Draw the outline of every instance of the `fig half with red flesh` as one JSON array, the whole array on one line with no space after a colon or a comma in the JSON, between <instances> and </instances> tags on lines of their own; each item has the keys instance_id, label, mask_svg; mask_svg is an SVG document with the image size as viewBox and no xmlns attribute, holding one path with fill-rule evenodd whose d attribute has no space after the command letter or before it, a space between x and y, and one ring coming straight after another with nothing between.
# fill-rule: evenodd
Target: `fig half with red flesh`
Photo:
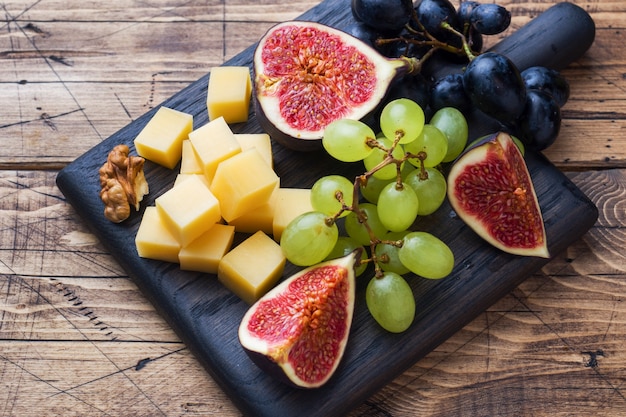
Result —
<instances>
[{"instance_id":1,"label":"fig half with red flesh","mask_svg":"<svg viewBox=\"0 0 626 417\"><path fill-rule=\"evenodd\" d=\"M241 322L238 333L239 341L251 359L262 369L281 381L298 388L314 388L322 386L329 380L339 365L346 346L353 317L355 294L355 260L359 258L361 253L357 250L343 257L306 268L286 279L267 293L248 309Z\"/></svg>"},{"instance_id":2,"label":"fig half with red flesh","mask_svg":"<svg viewBox=\"0 0 626 417\"><path fill-rule=\"evenodd\" d=\"M383 99L392 81L398 76L417 71L419 60L405 57L393 59L385 57L360 40L342 31L319 23L302 21L288 21L272 27L261 39L255 50L253 61L255 88L255 110L260 126L276 141L289 148L304 151L321 149L321 140L325 126L338 118L362 119L374 111Z\"/></svg>"},{"instance_id":3,"label":"fig half with red flesh","mask_svg":"<svg viewBox=\"0 0 626 417\"><path fill-rule=\"evenodd\" d=\"M448 175L448 196L452 207L460 218L480 236L495 247L511 254L549 258L545 228L541 211L531 177L522 154L512 138L508 134L500 132L487 137L467 149L453 164Z\"/></svg>"}]
</instances>

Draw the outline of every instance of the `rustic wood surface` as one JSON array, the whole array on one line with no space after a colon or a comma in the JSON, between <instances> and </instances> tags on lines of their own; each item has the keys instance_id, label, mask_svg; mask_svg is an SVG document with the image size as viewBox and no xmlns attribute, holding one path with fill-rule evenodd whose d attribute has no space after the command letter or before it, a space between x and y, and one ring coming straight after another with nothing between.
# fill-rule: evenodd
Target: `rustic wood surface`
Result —
<instances>
[{"instance_id":1,"label":"rustic wood surface","mask_svg":"<svg viewBox=\"0 0 626 417\"><path fill-rule=\"evenodd\" d=\"M291 19L317 4L316 0L281 4L276 0L104 2L8 0L0 4L4 18L0 25L0 217L0 416L180 416L238 416L239 412L88 229L55 186L56 171L104 139L256 41L275 22ZM595 226L579 241L374 396L352 412L351 416L465 415L469 416L626 415L626 312L625 197L626 179L626 145L624 141L626 90L626 4L621 0L576 0L591 14L597 25L596 41L587 54L563 72L570 81L573 93L565 108L561 138L544 154L597 204L601 215ZM555 2L499 0L514 13L512 31Z\"/></svg>"}]
</instances>

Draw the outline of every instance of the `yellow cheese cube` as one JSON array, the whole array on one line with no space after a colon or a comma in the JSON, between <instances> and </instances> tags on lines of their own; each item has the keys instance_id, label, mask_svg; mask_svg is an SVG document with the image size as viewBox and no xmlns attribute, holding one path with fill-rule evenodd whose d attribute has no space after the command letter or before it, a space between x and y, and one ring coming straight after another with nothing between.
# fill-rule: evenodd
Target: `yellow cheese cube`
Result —
<instances>
[{"instance_id":1,"label":"yellow cheese cube","mask_svg":"<svg viewBox=\"0 0 626 417\"><path fill-rule=\"evenodd\" d=\"M182 174L203 174L203 169L200 161L196 154L195 150L190 140L188 139L182 141L182 150L180 172Z\"/></svg>"},{"instance_id":2,"label":"yellow cheese cube","mask_svg":"<svg viewBox=\"0 0 626 417\"><path fill-rule=\"evenodd\" d=\"M252 210L256 209L268 202L274 190L279 185L279 178L256 149L253 148L235 155L220 163L213 179L210 183L210 189L219 200L222 217L229 222Z\"/></svg>"},{"instance_id":3,"label":"yellow cheese cube","mask_svg":"<svg viewBox=\"0 0 626 417\"><path fill-rule=\"evenodd\" d=\"M205 176L202 174L185 174L179 173L176 177L174 181L173 187L176 187L180 182L192 177L196 177L202 181L208 189L209 183Z\"/></svg>"},{"instance_id":4,"label":"yellow cheese cube","mask_svg":"<svg viewBox=\"0 0 626 417\"><path fill-rule=\"evenodd\" d=\"M181 270L189 270L217 274L219 262L228 251L233 243L235 231L235 227L221 224L215 224L206 232L186 246L180 249L178 256Z\"/></svg>"},{"instance_id":5,"label":"yellow cheese cube","mask_svg":"<svg viewBox=\"0 0 626 417\"><path fill-rule=\"evenodd\" d=\"M247 233L255 233L259 230L271 235L273 231L274 203L273 201L275 193L273 193L269 201L261 206L253 210L247 212L241 216L230 221L229 224L235 227L238 232Z\"/></svg>"},{"instance_id":6,"label":"yellow cheese cube","mask_svg":"<svg viewBox=\"0 0 626 417\"><path fill-rule=\"evenodd\" d=\"M188 178L155 199L155 204L166 226L181 245L186 246L205 232L216 223L221 220L219 202L203 181L195 176L191 176Z\"/></svg>"},{"instance_id":7,"label":"yellow cheese cube","mask_svg":"<svg viewBox=\"0 0 626 417\"><path fill-rule=\"evenodd\" d=\"M189 133L189 139L201 164L203 171L210 183L220 162L227 159L236 154L241 152L241 148L236 140L232 131L224 119L220 117Z\"/></svg>"},{"instance_id":8,"label":"yellow cheese cube","mask_svg":"<svg viewBox=\"0 0 626 417\"><path fill-rule=\"evenodd\" d=\"M181 246L165 225L155 206L147 206L145 210L135 238L136 249L140 257L176 263L178 262L178 256Z\"/></svg>"},{"instance_id":9,"label":"yellow cheese cube","mask_svg":"<svg viewBox=\"0 0 626 417\"><path fill-rule=\"evenodd\" d=\"M265 133L245 134L235 134L235 138L241 147L242 151L252 148L256 148L263 157L268 163L273 168L273 158L271 140L269 135Z\"/></svg>"},{"instance_id":10,"label":"yellow cheese cube","mask_svg":"<svg viewBox=\"0 0 626 417\"><path fill-rule=\"evenodd\" d=\"M189 114L165 107L160 107L134 140L134 144L138 155L170 169L173 169L180 160L182 153L182 141L186 139L193 128L193 116Z\"/></svg>"},{"instance_id":11,"label":"yellow cheese cube","mask_svg":"<svg viewBox=\"0 0 626 417\"><path fill-rule=\"evenodd\" d=\"M273 287L282 275L286 261L279 244L263 232L259 231L249 237L225 255L219 264L217 275L220 282L247 303L252 304Z\"/></svg>"},{"instance_id":12,"label":"yellow cheese cube","mask_svg":"<svg viewBox=\"0 0 626 417\"><path fill-rule=\"evenodd\" d=\"M251 81L250 70L248 67L236 66L223 66L211 68L207 93L207 108L210 121L222 116L228 123L236 123L248 121L249 107L251 96Z\"/></svg>"},{"instance_id":13,"label":"yellow cheese cube","mask_svg":"<svg viewBox=\"0 0 626 417\"><path fill-rule=\"evenodd\" d=\"M313 211L310 199L311 189L283 188L278 188L273 199L274 207L273 229L272 231L274 239L279 243L283 231L294 218L306 212Z\"/></svg>"}]
</instances>

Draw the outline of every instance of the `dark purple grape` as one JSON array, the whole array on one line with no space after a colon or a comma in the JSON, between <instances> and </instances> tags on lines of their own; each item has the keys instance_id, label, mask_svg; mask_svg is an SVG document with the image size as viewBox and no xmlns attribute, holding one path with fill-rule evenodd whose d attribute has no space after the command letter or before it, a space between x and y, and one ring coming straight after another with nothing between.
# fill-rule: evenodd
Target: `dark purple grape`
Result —
<instances>
[{"instance_id":1,"label":"dark purple grape","mask_svg":"<svg viewBox=\"0 0 626 417\"><path fill-rule=\"evenodd\" d=\"M462 1L459 6L457 10L457 15L460 22L462 24L470 23L470 19L471 13L475 7L479 5L480 3L476 1Z\"/></svg>"},{"instance_id":2,"label":"dark purple grape","mask_svg":"<svg viewBox=\"0 0 626 417\"><path fill-rule=\"evenodd\" d=\"M442 23L446 22L456 29L461 30L455 8L449 0L422 0L415 8L418 19L426 31L444 41L452 35L448 30L442 28Z\"/></svg>"},{"instance_id":3,"label":"dark purple grape","mask_svg":"<svg viewBox=\"0 0 626 417\"><path fill-rule=\"evenodd\" d=\"M479 32L485 35L492 35L500 33L507 29L509 27L511 20L511 14L505 7L492 3L485 3L477 6L472 10L470 17L470 21L473 27Z\"/></svg>"},{"instance_id":4,"label":"dark purple grape","mask_svg":"<svg viewBox=\"0 0 626 417\"><path fill-rule=\"evenodd\" d=\"M520 138L528 149L539 151L543 150L553 144L559 134L561 122L561 114L559 106L553 97L544 91L536 90L528 90L525 109L518 122L521 136Z\"/></svg>"},{"instance_id":5,"label":"dark purple grape","mask_svg":"<svg viewBox=\"0 0 626 417\"><path fill-rule=\"evenodd\" d=\"M469 30L469 34L467 37L467 41L470 48L475 55L480 53L482 51L483 43L483 39L482 34L477 31L471 26Z\"/></svg>"},{"instance_id":6,"label":"dark purple grape","mask_svg":"<svg viewBox=\"0 0 626 417\"><path fill-rule=\"evenodd\" d=\"M400 32L409 21L411 14L411 10L413 6L410 0L351 0L351 7L352 13L355 19L373 28L378 31L389 34L395 34Z\"/></svg>"},{"instance_id":7,"label":"dark purple grape","mask_svg":"<svg viewBox=\"0 0 626 417\"><path fill-rule=\"evenodd\" d=\"M396 80L392 83L386 97L386 102L399 98L407 98L412 100L418 104L424 109L426 109L429 103L430 89L429 82L422 75L407 75Z\"/></svg>"},{"instance_id":8,"label":"dark purple grape","mask_svg":"<svg viewBox=\"0 0 626 417\"><path fill-rule=\"evenodd\" d=\"M355 20L343 29L345 32L353 36L374 48L384 55L387 55L388 49L388 45L380 46L376 44L377 39L384 38L382 34L371 27L361 22Z\"/></svg>"},{"instance_id":9,"label":"dark purple grape","mask_svg":"<svg viewBox=\"0 0 626 417\"><path fill-rule=\"evenodd\" d=\"M471 108L471 101L465 91L463 84L463 74L449 74L435 81L432 85L430 92L430 99L429 103L432 110L434 112L444 107L453 107L466 114Z\"/></svg>"},{"instance_id":10,"label":"dark purple grape","mask_svg":"<svg viewBox=\"0 0 626 417\"><path fill-rule=\"evenodd\" d=\"M387 50L386 56L390 57L395 58L402 56L421 58L427 51L431 49L431 46L420 45L410 42L398 41L389 45Z\"/></svg>"},{"instance_id":11,"label":"dark purple grape","mask_svg":"<svg viewBox=\"0 0 626 417\"><path fill-rule=\"evenodd\" d=\"M563 107L569 98L570 91L569 84L567 81L558 71L540 66L534 66L522 71L521 75L527 89L540 90L544 91L553 96L555 100L560 107Z\"/></svg>"},{"instance_id":12,"label":"dark purple grape","mask_svg":"<svg viewBox=\"0 0 626 417\"><path fill-rule=\"evenodd\" d=\"M463 74L463 84L465 90L475 107L504 124L510 123L516 120L522 113L526 104L526 88L517 67L506 56L493 52L486 52L471 60Z\"/></svg>"}]
</instances>

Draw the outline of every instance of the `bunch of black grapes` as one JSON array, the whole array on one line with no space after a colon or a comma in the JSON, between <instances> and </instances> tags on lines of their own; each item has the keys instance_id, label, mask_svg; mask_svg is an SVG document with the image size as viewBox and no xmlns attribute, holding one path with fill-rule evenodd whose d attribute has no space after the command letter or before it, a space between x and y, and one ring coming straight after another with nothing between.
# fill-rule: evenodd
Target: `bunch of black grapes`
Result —
<instances>
[{"instance_id":1,"label":"bunch of black grapes","mask_svg":"<svg viewBox=\"0 0 626 417\"><path fill-rule=\"evenodd\" d=\"M511 14L506 8L497 4L462 0L457 8L448 0L418 0L415 4L410 0L352 0L351 5L354 22L346 28L347 32L373 46L383 54L390 57L413 56L425 61L436 55L440 59L459 64L460 71L436 77L423 74L404 77L396 82L391 88L389 98L406 97L413 99L430 112L449 106L457 108L466 114L477 110L498 122L502 129L516 136L530 149L540 151L551 145L558 135L561 123L561 109L569 97L569 85L563 76L555 70L538 66L520 71L506 56L493 52L483 52L483 36L494 35L504 32L510 26Z\"/></svg>"}]
</instances>

